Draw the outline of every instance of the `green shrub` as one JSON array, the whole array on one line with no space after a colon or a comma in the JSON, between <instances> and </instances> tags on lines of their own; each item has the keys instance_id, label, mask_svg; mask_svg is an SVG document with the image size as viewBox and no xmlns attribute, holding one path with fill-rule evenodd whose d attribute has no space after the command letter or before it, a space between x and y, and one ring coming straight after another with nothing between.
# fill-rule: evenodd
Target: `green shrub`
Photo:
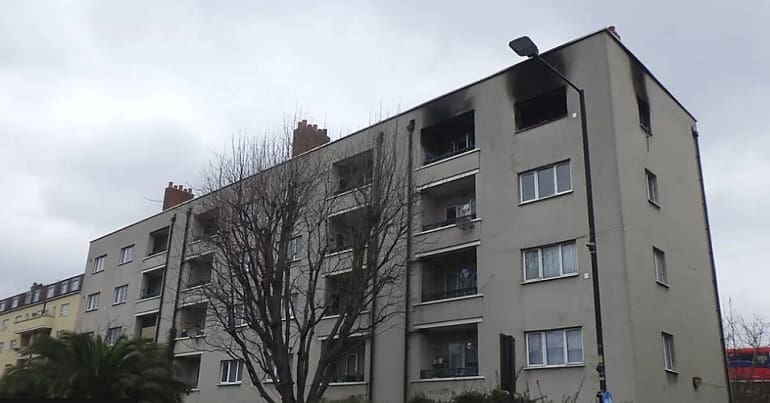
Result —
<instances>
[{"instance_id":1,"label":"green shrub","mask_svg":"<svg viewBox=\"0 0 770 403\"><path fill-rule=\"evenodd\" d=\"M453 403L485 403L489 402L488 395L485 393L474 391L467 391L453 397Z\"/></svg>"}]
</instances>

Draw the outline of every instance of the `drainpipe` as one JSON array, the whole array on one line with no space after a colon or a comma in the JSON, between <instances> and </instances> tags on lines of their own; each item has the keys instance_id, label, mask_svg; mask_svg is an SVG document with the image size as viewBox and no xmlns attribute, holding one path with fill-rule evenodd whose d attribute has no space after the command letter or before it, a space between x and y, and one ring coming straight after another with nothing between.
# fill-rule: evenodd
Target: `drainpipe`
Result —
<instances>
[{"instance_id":1,"label":"drainpipe","mask_svg":"<svg viewBox=\"0 0 770 403\"><path fill-rule=\"evenodd\" d=\"M185 260L187 241L189 230L190 219L192 212L191 206L186 213L185 226L182 245L179 269L177 279L176 289L172 315L171 326L168 337L169 354L173 359L173 354L177 330L176 320L179 302L181 283L183 266Z\"/></svg>"},{"instance_id":2,"label":"drainpipe","mask_svg":"<svg viewBox=\"0 0 770 403\"><path fill-rule=\"evenodd\" d=\"M413 196L412 192L413 182L413 135L415 127L415 120L411 119L407 125L408 135L407 186L407 225L405 266L405 289L404 334L403 383L403 402L407 403L409 394L409 339L410 333L409 329L410 323L411 273L410 269L412 249L412 230Z\"/></svg>"},{"instance_id":3,"label":"drainpipe","mask_svg":"<svg viewBox=\"0 0 770 403\"><path fill-rule=\"evenodd\" d=\"M161 289L161 293L159 301L159 305L156 322L154 340L157 343L159 335L160 325L160 320L163 308L164 299L165 293L165 287L168 269L168 265L170 256L170 251L172 244L173 235L176 219L176 212L171 218L169 230L169 234L167 240L166 256L165 261L165 266L163 271Z\"/></svg>"},{"instance_id":4,"label":"drainpipe","mask_svg":"<svg viewBox=\"0 0 770 403\"><path fill-rule=\"evenodd\" d=\"M692 129L692 133L698 170L698 175L701 193L702 207L707 238L712 277L712 281L714 296L716 304L716 311L719 323L718 325L720 337L721 350L725 379L727 383L728 397L728 402L733 402L732 386L730 382L728 362L724 334L724 330L722 326L723 321L719 297L715 259L713 251L713 244L710 227L707 203L705 193L705 186L703 178L702 167L697 127L693 124Z\"/></svg>"},{"instance_id":5,"label":"drainpipe","mask_svg":"<svg viewBox=\"0 0 770 403\"><path fill-rule=\"evenodd\" d=\"M374 386L374 375L375 343L376 333L375 331L377 307L377 297L375 294L372 299L372 304L370 318L371 318L370 341L369 377L367 385L367 396L370 401L373 400ZM374 196L378 201L381 196L381 189L380 178L382 167L380 160L383 153L383 147L384 133L380 132L377 136L375 145L376 159L374 168L375 172L372 190ZM372 242L374 245L378 244L378 239L376 235ZM373 259L368 248L367 250L368 260ZM377 267L376 262L369 262L373 268ZM376 271L373 275L375 283L377 281Z\"/></svg>"}]
</instances>

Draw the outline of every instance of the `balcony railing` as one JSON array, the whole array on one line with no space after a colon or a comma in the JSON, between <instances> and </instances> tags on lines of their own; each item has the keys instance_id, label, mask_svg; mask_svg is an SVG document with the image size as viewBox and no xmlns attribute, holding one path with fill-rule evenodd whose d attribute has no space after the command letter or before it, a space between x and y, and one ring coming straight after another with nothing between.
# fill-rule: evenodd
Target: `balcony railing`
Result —
<instances>
[{"instance_id":1,"label":"balcony railing","mask_svg":"<svg viewBox=\"0 0 770 403\"><path fill-rule=\"evenodd\" d=\"M473 295L477 293L477 287L475 284L474 286L465 288L427 293L423 293L423 301L430 301L461 297L469 295Z\"/></svg>"},{"instance_id":2,"label":"balcony railing","mask_svg":"<svg viewBox=\"0 0 770 403\"><path fill-rule=\"evenodd\" d=\"M468 215L457 217L450 219L434 223L428 224L422 226L422 231L427 231L432 229L444 227L456 224L458 221L465 220L472 220L478 217L475 212Z\"/></svg>"},{"instance_id":3,"label":"balcony railing","mask_svg":"<svg viewBox=\"0 0 770 403\"><path fill-rule=\"evenodd\" d=\"M427 165L465 152L472 150L476 148L475 144L472 144L465 147L452 150L448 152L438 155L431 155L426 153L424 158L423 165Z\"/></svg>"},{"instance_id":4,"label":"balcony railing","mask_svg":"<svg viewBox=\"0 0 770 403\"><path fill-rule=\"evenodd\" d=\"M350 374L336 374L332 375L330 382L333 383L360 382L364 381L364 373L352 373Z\"/></svg>"},{"instance_id":5,"label":"balcony railing","mask_svg":"<svg viewBox=\"0 0 770 403\"><path fill-rule=\"evenodd\" d=\"M160 288L156 290L154 289L150 289L152 290L143 290L141 294L140 295L140 300L145 299L152 298L160 296L161 292Z\"/></svg>"},{"instance_id":6,"label":"balcony railing","mask_svg":"<svg viewBox=\"0 0 770 403\"><path fill-rule=\"evenodd\" d=\"M420 372L420 379L443 378L465 377L474 376L478 376L478 365L474 365L461 368L438 368L422 370Z\"/></svg>"}]
</instances>

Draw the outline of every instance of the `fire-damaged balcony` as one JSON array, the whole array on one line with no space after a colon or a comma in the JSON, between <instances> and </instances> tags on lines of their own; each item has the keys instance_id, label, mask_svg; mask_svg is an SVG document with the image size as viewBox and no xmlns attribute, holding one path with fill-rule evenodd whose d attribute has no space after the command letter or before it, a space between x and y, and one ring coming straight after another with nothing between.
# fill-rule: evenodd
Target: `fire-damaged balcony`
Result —
<instances>
[{"instance_id":1,"label":"fire-damaged balcony","mask_svg":"<svg viewBox=\"0 0 770 403\"><path fill-rule=\"evenodd\" d=\"M423 165L431 164L475 149L474 111L467 112L449 119L427 128L422 129L421 134L421 144L423 152Z\"/></svg>"},{"instance_id":2,"label":"fire-damaged balcony","mask_svg":"<svg viewBox=\"0 0 770 403\"><path fill-rule=\"evenodd\" d=\"M179 319L178 327L179 331L178 338L189 338L201 337L205 335L207 304L206 302L201 302L180 307L178 313Z\"/></svg>"},{"instance_id":3,"label":"fire-damaged balcony","mask_svg":"<svg viewBox=\"0 0 770 403\"><path fill-rule=\"evenodd\" d=\"M452 378L463 378L479 376L478 351L478 331L476 323L468 324L424 329L420 331L420 356L418 362L420 366L419 379Z\"/></svg>"},{"instance_id":4,"label":"fire-damaged balcony","mask_svg":"<svg viewBox=\"0 0 770 403\"><path fill-rule=\"evenodd\" d=\"M213 266L213 254L208 254L206 255L198 256L187 261L184 267L184 282L183 289L189 289L210 283Z\"/></svg>"},{"instance_id":5,"label":"fire-damaged balcony","mask_svg":"<svg viewBox=\"0 0 770 403\"><path fill-rule=\"evenodd\" d=\"M421 189L422 225L422 232L444 227L470 225L471 221L477 218L476 207L476 198L475 175L470 175L457 180Z\"/></svg>"},{"instance_id":6,"label":"fire-damaged balcony","mask_svg":"<svg viewBox=\"0 0 770 403\"><path fill-rule=\"evenodd\" d=\"M477 267L476 248L472 247L447 253L425 257L420 260L422 269L422 302L427 302L474 295L478 294L477 281Z\"/></svg>"}]
</instances>

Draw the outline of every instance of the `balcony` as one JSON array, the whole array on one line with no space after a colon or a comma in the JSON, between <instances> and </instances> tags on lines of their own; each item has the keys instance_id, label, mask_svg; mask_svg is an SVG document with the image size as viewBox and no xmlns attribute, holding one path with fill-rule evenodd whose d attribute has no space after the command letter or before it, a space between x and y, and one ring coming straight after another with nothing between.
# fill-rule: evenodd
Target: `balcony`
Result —
<instances>
[{"instance_id":1,"label":"balcony","mask_svg":"<svg viewBox=\"0 0 770 403\"><path fill-rule=\"evenodd\" d=\"M352 272L346 272L326 277L326 316L338 315L344 312L351 312L351 306L359 303L361 299L360 295L363 289L363 285L357 283L355 278Z\"/></svg>"},{"instance_id":2,"label":"balcony","mask_svg":"<svg viewBox=\"0 0 770 403\"><path fill-rule=\"evenodd\" d=\"M213 257L212 253L207 255L199 256L186 262L185 267L186 277L184 284L184 289L189 289L210 283L213 266Z\"/></svg>"},{"instance_id":3,"label":"balcony","mask_svg":"<svg viewBox=\"0 0 770 403\"><path fill-rule=\"evenodd\" d=\"M364 381L365 347L365 340L362 338L356 338L348 341L342 348L346 353L342 354L330 368L331 376L331 383L356 383ZM329 344L327 343L324 348Z\"/></svg>"},{"instance_id":4,"label":"balcony","mask_svg":"<svg viewBox=\"0 0 770 403\"><path fill-rule=\"evenodd\" d=\"M361 209L351 211L335 215L329 217L328 221L329 233L329 239L328 254L337 253L357 247L362 247L366 241L364 236L365 222L364 211Z\"/></svg>"},{"instance_id":5,"label":"balcony","mask_svg":"<svg viewBox=\"0 0 770 403\"><path fill-rule=\"evenodd\" d=\"M425 302L460 297L477 294L477 281L476 248L472 247L453 252L431 256L421 259L422 275L422 301Z\"/></svg>"},{"instance_id":6,"label":"balcony","mask_svg":"<svg viewBox=\"0 0 770 403\"><path fill-rule=\"evenodd\" d=\"M422 189L420 193L422 210L422 232L455 225L462 226L477 218L476 207L476 198L475 175L470 175L465 177L436 186Z\"/></svg>"},{"instance_id":7,"label":"balcony","mask_svg":"<svg viewBox=\"0 0 770 403\"><path fill-rule=\"evenodd\" d=\"M157 327L158 317L157 312L152 314L142 315L137 317L136 322L136 337L149 340L154 341Z\"/></svg>"},{"instance_id":8,"label":"balcony","mask_svg":"<svg viewBox=\"0 0 770 403\"><path fill-rule=\"evenodd\" d=\"M366 187L372 182L374 161L372 149L332 164L337 186L336 187L333 194L337 195Z\"/></svg>"},{"instance_id":9,"label":"balcony","mask_svg":"<svg viewBox=\"0 0 770 403\"><path fill-rule=\"evenodd\" d=\"M154 270L143 273L142 278L142 286L139 298L141 300L159 297L162 291L163 283L163 278L164 268Z\"/></svg>"},{"instance_id":10,"label":"balcony","mask_svg":"<svg viewBox=\"0 0 770 403\"><path fill-rule=\"evenodd\" d=\"M419 375L420 379L474 377L479 375L478 356L478 335L477 324L440 327L422 330L420 334L420 345L422 353L419 363L420 367Z\"/></svg>"},{"instance_id":11,"label":"balcony","mask_svg":"<svg viewBox=\"0 0 770 403\"><path fill-rule=\"evenodd\" d=\"M431 127L423 129L420 137L423 154L423 165L429 165L444 160L471 150L475 149L474 111L470 111L463 114L456 116Z\"/></svg>"},{"instance_id":12,"label":"balcony","mask_svg":"<svg viewBox=\"0 0 770 403\"><path fill-rule=\"evenodd\" d=\"M201 355L191 355L189 356L178 356L174 358L174 364L177 370L177 375L178 379L188 385L192 389L198 389L198 384L201 360Z\"/></svg>"},{"instance_id":13,"label":"balcony","mask_svg":"<svg viewBox=\"0 0 770 403\"><path fill-rule=\"evenodd\" d=\"M178 336L180 338L190 338L203 337L205 334L206 321L207 305L205 302L179 307L179 316L178 329L180 330Z\"/></svg>"},{"instance_id":14,"label":"balcony","mask_svg":"<svg viewBox=\"0 0 770 403\"><path fill-rule=\"evenodd\" d=\"M43 329L44 330L48 330L49 334L54 324L55 316L46 310L40 310L31 313L29 316L22 319L16 323L17 330L16 333L21 334L32 332Z\"/></svg>"}]
</instances>

